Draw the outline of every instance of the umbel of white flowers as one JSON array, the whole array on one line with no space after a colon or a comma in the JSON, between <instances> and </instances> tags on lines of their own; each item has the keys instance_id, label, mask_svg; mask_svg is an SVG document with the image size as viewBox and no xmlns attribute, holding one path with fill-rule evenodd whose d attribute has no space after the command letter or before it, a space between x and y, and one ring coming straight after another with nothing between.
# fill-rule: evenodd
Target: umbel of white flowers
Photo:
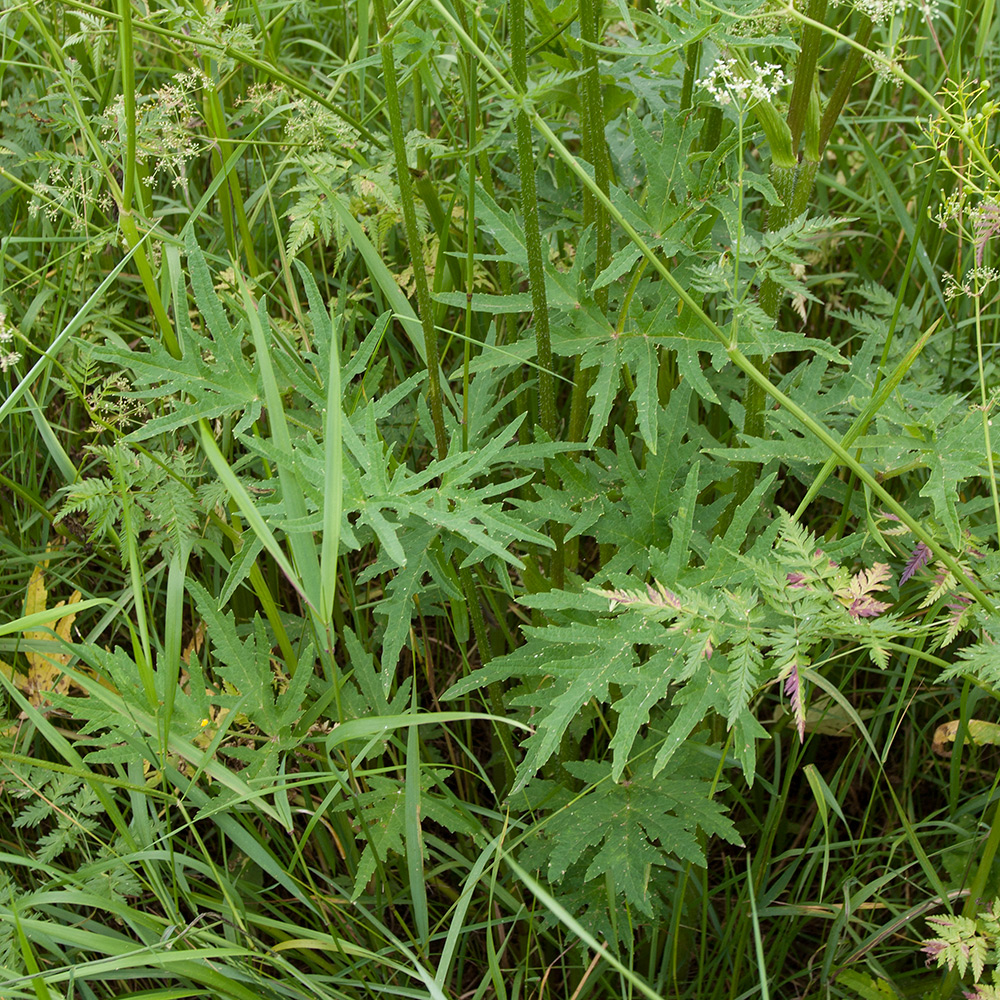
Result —
<instances>
[{"instance_id":1,"label":"umbel of white flowers","mask_svg":"<svg viewBox=\"0 0 1000 1000\"><path fill-rule=\"evenodd\" d=\"M720 106L734 105L741 108L757 102L771 100L789 81L784 72L777 64L750 62L745 76L734 58L720 57L709 70L707 76L698 81L698 85L706 90Z\"/></svg>"},{"instance_id":2,"label":"umbel of white flowers","mask_svg":"<svg viewBox=\"0 0 1000 1000\"><path fill-rule=\"evenodd\" d=\"M8 349L6 345L10 343L13 339L13 329L6 324L6 313L0 310L0 372L5 372L22 358L19 352Z\"/></svg>"}]
</instances>

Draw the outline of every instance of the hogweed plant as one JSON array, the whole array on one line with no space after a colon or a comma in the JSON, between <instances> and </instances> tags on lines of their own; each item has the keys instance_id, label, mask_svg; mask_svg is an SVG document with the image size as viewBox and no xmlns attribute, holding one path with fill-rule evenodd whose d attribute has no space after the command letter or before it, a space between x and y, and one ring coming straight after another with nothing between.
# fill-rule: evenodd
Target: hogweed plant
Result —
<instances>
[{"instance_id":1,"label":"hogweed plant","mask_svg":"<svg viewBox=\"0 0 1000 1000\"><path fill-rule=\"evenodd\" d=\"M1000 834L995 773L1000 520L991 420L997 396L996 249L1000 218L993 3L683 2L273 5L53 2L8 4L0 14L0 427L0 680L5 696L0 734L0 972L3 996L366 997L389 990L415 997L669 997L958 995L962 977L991 997Z\"/></svg>"}]
</instances>

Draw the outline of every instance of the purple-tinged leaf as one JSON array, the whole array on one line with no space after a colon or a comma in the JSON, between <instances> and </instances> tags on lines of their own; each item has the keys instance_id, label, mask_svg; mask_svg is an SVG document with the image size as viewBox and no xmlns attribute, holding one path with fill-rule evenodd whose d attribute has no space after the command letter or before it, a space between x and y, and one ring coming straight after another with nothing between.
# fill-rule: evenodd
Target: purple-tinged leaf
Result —
<instances>
[{"instance_id":1,"label":"purple-tinged leaf","mask_svg":"<svg viewBox=\"0 0 1000 1000\"><path fill-rule=\"evenodd\" d=\"M889 608L891 604L874 599L871 593L890 589L884 582L892 576L889 566L883 563L875 563L870 570L860 570L850 581L847 587L841 587L833 591L852 617L875 617Z\"/></svg>"},{"instance_id":2,"label":"purple-tinged leaf","mask_svg":"<svg viewBox=\"0 0 1000 1000\"><path fill-rule=\"evenodd\" d=\"M790 700L790 704L800 739L800 743L804 743L805 723L805 710L802 698L801 683L797 664L793 664L790 671L784 681L784 691Z\"/></svg>"},{"instance_id":3,"label":"purple-tinged leaf","mask_svg":"<svg viewBox=\"0 0 1000 1000\"><path fill-rule=\"evenodd\" d=\"M923 541L919 541L908 561L900 578L900 585L906 583L914 574L919 569L926 565L932 554L928 546Z\"/></svg>"}]
</instances>

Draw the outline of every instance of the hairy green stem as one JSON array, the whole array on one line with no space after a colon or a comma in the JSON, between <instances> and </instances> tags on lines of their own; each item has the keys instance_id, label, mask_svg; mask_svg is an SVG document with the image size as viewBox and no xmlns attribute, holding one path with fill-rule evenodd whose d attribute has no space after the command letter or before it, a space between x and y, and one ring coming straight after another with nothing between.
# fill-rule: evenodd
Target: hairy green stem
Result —
<instances>
[{"instance_id":1,"label":"hairy green stem","mask_svg":"<svg viewBox=\"0 0 1000 1000\"><path fill-rule=\"evenodd\" d=\"M823 22L828 0L807 0L806 11L812 23L803 24L799 56L796 65L792 92L789 104L788 123L791 134L793 152L797 151L806 120L816 69L816 65L822 33L818 25Z\"/></svg>"},{"instance_id":2,"label":"hairy green stem","mask_svg":"<svg viewBox=\"0 0 1000 1000\"><path fill-rule=\"evenodd\" d=\"M604 193L608 194L610 181L605 134L605 115L601 90L596 46L599 40L599 6L596 0L579 0L580 29L585 73L581 81L581 121L584 158L593 165L595 182ZM611 260L611 220L606 210L594 197L588 188L584 187L584 229L594 222L596 230L596 254L594 272L595 280L603 271ZM593 378L593 369L584 370L579 355L576 362L568 432L569 441L582 440L587 410L587 393ZM594 292L595 301L603 313L607 311L609 287L605 286Z\"/></svg>"},{"instance_id":3,"label":"hairy green stem","mask_svg":"<svg viewBox=\"0 0 1000 1000\"><path fill-rule=\"evenodd\" d=\"M807 153L816 153L815 160L811 157L799 168L773 160L770 176L782 203L769 209L764 230L772 233L789 224L805 210L812 192L818 162L847 99L861 63L863 48L871 36L872 22L865 16L855 39L862 48L852 48L819 124L807 137ZM826 0L810 0L807 9L808 20L803 25L802 47L796 69L788 116L792 154L796 152L810 116L816 60L822 33L822 20L826 10ZM744 439L763 437L766 427L765 395L751 384L745 394ZM749 496L759 474L757 463L741 463L737 470L733 499L723 519L723 531L735 511ZM781 300L781 287L769 276L761 284L758 301L763 312L772 320L777 321ZM750 358L759 370L766 373L771 367L771 359L754 356Z\"/></svg>"},{"instance_id":4,"label":"hairy green stem","mask_svg":"<svg viewBox=\"0 0 1000 1000\"><path fill-rule=\"evenodd\" d=\"M386 96L386 105L390 123L397 178L404 218L405 233L413 269L418 308L425 342L428 377L427 399L434 430L438 458L444 458L449 450L444 418L440 373L440 358L437 332L424 263L423 247L417 223L412 184L407 160L392 44L388 37L389 29L383 0L374 0L374 12L379 36Z\"/></svg>"},{"instance_id":5,"label":"hairy green stem","mask_svg":"<svg viewBox=\"0 0 1000 1000\"><path fill-rule=\"evenodd\" d=\"M539 411L541 427L551 440L557 438L557 422L547 299L545 284L544 259L540 230L530 120L523 106L514 117L521 188L520 193L528 261L528 273L535 331L538 363ZM527 92L525 13L524 0L511 0L508 8L512 51L511 63L514 82L519 96L523 99Z\"/></svg>"},{"instance_id":6,"label":"hairy green stem","mask_svg":"<svg viewBox=\"0 0 1000 1000\"><path fill-rule=\"evenodd\" d=\"M126 136L126 149L122 164L122 210L131 211L135 187L136 129L135 87L134 70L135 61L130 0L119 0L119 10L121 17L119 34L121 57L123 92L123 102Z\"/></svg>"},{"instance_id":7,"label":"hairy green stem","mask_svg":"<svg viewBox=\"0 0 1000 1000\"><path fill-rule=\"evenodd\" d=\"M778 230L790 222L797 169L793 166L773 164L771 168L771 178L781 202L769 208L764 231ZM744 398L744 418L742 435L744 439L764 437L766 422L766 393L753 381L747 383ZM739 506L745 501L752 491L759 473L759 465L753 462L740 462L737 467L733 498L720 523L720 531L725 531ZM772 320L777 316L780 299L780 287L769 277L762 283L759 294L759 306ZM755 354L747 356L760 372L767 374L771 366L771 359Z\"/></svg>"},{"instance_id":8,"label":"hairy green stem","mask_svg":"<svg viewBox=\"0 0 1000 1000\"><path fill-rule=\"evenodd\" d=\"M68 76L62 46L52 35L44 22L31 5L24 9L24 14L45 42L57 71L63 77L64 90L73 106L78 121L92 155L108 188L119 207L119 224L128 247L133 253L136 267L165 345L173 357L180 358L180 349L162 301L131 211L131 201L134 196L135 134L134 100L135 90L135 69L132 41L131 9L123 1L121 10L107 15L101 10L101 16L110 16L118 20L124 97L126 104L131 100L133 113L127 115L126 150L122 164L123 182L129 174L129 163L132 164L132 185L127 203L105 156L103 147L89 124L89 115L85 112L76 89Z\"/></svg>"},{"instance_id":9,"label":"hairy green stem","mask_svg":"<svg viewBox=\"0 0 1000 1000\"><path fill-rule=\"evenodd\" d=\"M492 660L493 654L482 606L470 568L462 566L459 570L460 579L465 595L481 662L484 666ZM502 760L493 775L498 798L502 799L514 784L516 754L510 729L507 725L498 725L493 727L499 738ZM487 691L490 703L490 710L500 718L507 715L502 686L498 680L490 684Z\"/></svg>"},{"instance_id":10,"label":"hairy green stem","mask_svg":"<svg viewBox=\"0 0 1000 1000\"><path fill-rule=\"evenodd\" d=\"M975 279L974 295L976 350L981 396L980 408L986 456L989 473L988 479L993 505L998 544L1000 541L1000 497L998 493L993 457L991 437L990 402L987 392L987 379L984 362L981 300L982 290L979 286L978 275Z\"/></svg>"},{"instance_id":11,"label":"hairy green stem","mask_svg":"<svg viewBox=\"0 0 1000 1000\"><path fill-rule=\"evenodd\" d=\"M692 105L694 82L698 72L701 52L701 40L688 44L685 50L685 68L679 105L682 112L690 109Z\"/></svg>"},{"instance_id":12,"label":"hairy green stem","mask_svg":"<svg viewBox=\"0 0 1000 1000\"><path fill-rule=\"evenodd\" d=\"M926 180L920 206L915 216L914 229L901 284L896 296L896 302L872 391L873 402L877 397L898 319L918 249L923 221L926 217L930 198L935 188L934 182L939 162L935 157L930 174ZM841 538L850 515L851 503L857 484L856 476L852 473L848 482L846 494L836 526L828 533L828 538ZM845 446L857 437L866 433L871 420L874 412L857 426L857 433L845 435L844 442ZM807 499L811 496L825 477L822 471L807 495ZM991 474L991 481L995 495L995 480ZM860 462L860 448L855 455ZM998 517L998 531L1000 531L1000 517ZM992 455L988 454L992 466Z\"/></svg>"},{"instance_id":13,"label":"hairy green stem","mask_svg":"<svg viewBox=\"0 0 1000 1000\"><path fill-rule=\"evenodd\" d=\"M830 97L824 110L820 125L819 136L820 153L826 148L833 130L846 102L861 64L867 44L870 39L873 27L870 18L863 17L855 36L856 47L852 46L851 50L838 77L834 90Z\"/></svg>"},{"instance_id":14,"label":"hairy green stem","mask_svg":"<svg viewBox=\"0 0 1000 1000\"><path fill-rule=\"evenodd\" d=\"M703 123L697 146L699 150L711 152L718 146L721 137L722 109L712 104L704 113Z\"/></svg>"},{"instance_id":15,"label":"hairy green stem","mask_svg":"<svg viewBox=\"0 0 1000 1000\"><path fill-rule=\"evenodd\" d=\"M533 309L538 365L539 422L549 440L556 440L558 429L543 252L540 230L531 125L526 108L527 81L525 15L524 0L510 0L508 9L512 56L513 82L523 103L515 118L519 173L521 184L521 202L528 262L528 276ZM555 589L562 586L564 575L564 549L562 540L564 532L561 525L553 523L549 529L556 546L550 564L550 582ZM546 478L555 486L551 470L547 470Z\"/></svg>"},{"instance_id":16,"label":"hairy green stem","mask_svg":"<svg viewBox=\"0 0 1000 1000\"><path fill-rule=\"evenodd\" d=\"M601 89L597 51L600 27L599 18L600 8L598 0L580 0L581 38L583 45L583 65L585 69L582 106L583 140L584 155L593 167L595 182L599 190L608 195L610 184L608 155L605 137L605 113ZM596 242L595 279L601 275L611 260L611 219L605 207L598 201L595 206ZM595 300L603 313L607 308L609 288L605 286L594 293Z\"/></svg>"},{"instance_id":17,"label":"hairy green stem","mask_svg":"<svg viewBox=\"0 0 1000 1000\"><path fill-rule=\"evenodd\" d=\"M225 172L225 181L220 191L225 190L228 195L229 205L239 233L248 272L252 278L258 276L262 270L256 256L250 224L246 213L235 163L226 170L226 164L233 152L233 144L229 137L221 101L217 89L206 95L206 123L213 138L212 162L217 175ZM234 235L231 249L234 261L238 259ZM225 217L229 221L228 212Z\"/></svg>"}]
</instances>

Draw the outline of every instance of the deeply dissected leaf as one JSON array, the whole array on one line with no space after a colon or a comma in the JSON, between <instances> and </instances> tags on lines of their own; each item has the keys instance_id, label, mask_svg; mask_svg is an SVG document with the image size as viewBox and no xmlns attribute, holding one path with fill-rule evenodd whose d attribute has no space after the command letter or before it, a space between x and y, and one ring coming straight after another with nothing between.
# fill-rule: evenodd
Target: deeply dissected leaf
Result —
<instances>
[{"instance_id":1,"label":"deeply dissected leaf","mask_svg":"<svg viewBox=\"0 0 1000 1000\"><path fill-rule=\"evenodd\" d=\"M623 780L615 783L606 764L593 761L571 761L564 767L587 787L588 793L554 814L547 824L545 836L548 877L555 883L563 881L571 867L584 867L583 879L589 882L607 875L628 904L649 917L657 911L651 886L656 884L653 873L679 859L703 866L705 853L697 835L699 830L738 845L741 841L722 806L713 800L715 765L692 747L676 755L669 769L655 775L648 759Z\"/></svg>"},{"instance_id":2,"label":"deeply dissected leaf","mask_svg":"<svg viewBox=\"0 0 1000 1000\"><path fill-rule=\"evenodd\" d=\"M243 353L246 325L243 319L231 325L212 282L202 251L192 241L188 247L188 261L198 314L204 318L209 333L197 331L185 313L177 315L184 352L180 359L174 358L160 339L150 337L143 352L108 346L95 348L95 358L132 370L135 387L128 395L136 400L167 400L168 412L153 417L129 435L130 441L145 441L152 437L196 424L198 420L237 415L234 431L238 433L249 427L261 414L264 385L251 356ZM176 301L184 302L186 298L184 287L178 287Z\"/></svg>"},{"instance_id":3,"label":"deeply dissected leaf","mask_svg":"<svg viewBox=\"0 0 1000 1000\"><path fill-rule=\"evenodd\" d=\"M771 680L781 683L804 738L807 705L800 670L810 665L813 648L824 646L834 635L859 644L882 666L895 626L891 616L869 617L849 611L872 591L884 588L888 570L880 565L852 576L819 549L811 535L786 515L768 561L743 557L752 571L739 588L720 590L709 580L694 588L639 582L593 592L609 601L603 614L585 611L584 595L554 591L528 598L527 603L549 611L550 625L524 628L526 644L457 683L447 694L453 697L504 678L521 677L526 684L511 700L512 706L530 706L533 733L525 742L513 792L520 793L548 763L574 719L589 702L610 703L616 723L609 742L611 779L620 780L629 766L636 741L668 705L673 709L670 724L656 748L652 769L654 776L664 770L710 711L724 717L733 731L734 751L749 781L753 782L757 741L767 735L753 712L757 692ZM652 532L660 497L667 520L684 538L684 506L693 502L696 475L689 472L683 489L662 492L680 470L671 465L683 449L674 447L649 460L644 477L623 462L622 475L635 491L633 502L638 518L645 518L647 538ZM687 559L657 559L683 577ZM873 603L864 606L874 616L884 611ZM658 486L654 470L659 466L665 475Z\"/></svg>"},{"instance_id":4,"label":"deeply dissected leaf","mask_svg":"<svg viewBox=\"0 0 1000 1000\"><path fill-rule=\"evenodd\" d=\"M271 660L270 641L259 615L254 616L253 631L242 642L238 637L233 614L219 611L215 602L205 589L193 581L188 581L188 587L207 626L208 635L219 661L215 668L224 683L229 700L238 700L247 719L269 737L276 737L293 725L299 716L309 677L307 669L300 670L290 682L276 676Z\"/></svg>"}]
</instances>

